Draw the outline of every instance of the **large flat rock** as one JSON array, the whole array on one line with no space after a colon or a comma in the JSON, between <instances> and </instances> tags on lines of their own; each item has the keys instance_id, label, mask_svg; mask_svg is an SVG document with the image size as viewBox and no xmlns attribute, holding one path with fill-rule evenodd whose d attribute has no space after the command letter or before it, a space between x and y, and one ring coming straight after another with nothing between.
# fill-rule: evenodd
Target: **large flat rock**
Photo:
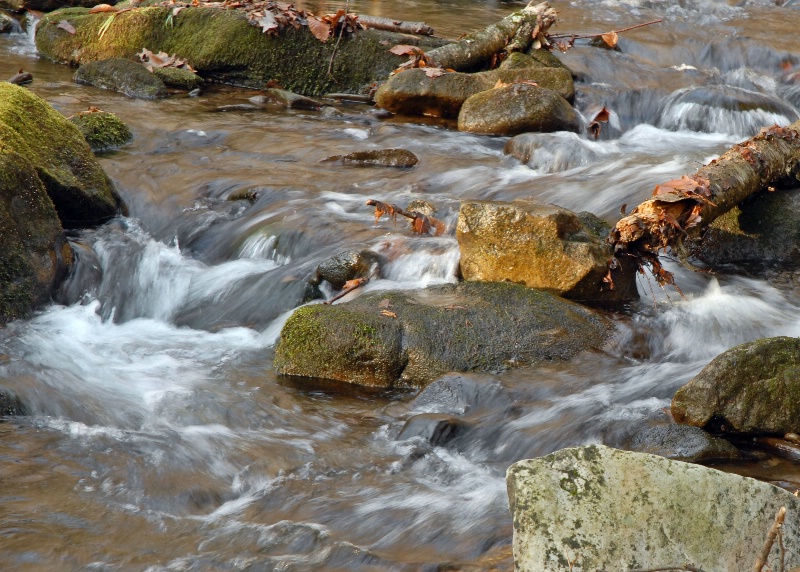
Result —
<instances>
[{"instance_id":1,"label":"large flat rock","mask_svg":"<svg viewBox=\"0 0 800 572\"><path fill-rule=\"evenodd\" d=\"M598 570L621 572L632 569L678 566L689 563L707 572L726 572L751 570L776 513L781 506L788 509L783 531L786 570L800 565L800 499L781 489L756 480L646 454L626 452L598 445L562 450L538 459L519 461L508 470L507 480L514 530L513 550L516 572L594 572ZM768 563L774 571L778 569L779 551L776 542Z\"/></svg>"}]
</instances>

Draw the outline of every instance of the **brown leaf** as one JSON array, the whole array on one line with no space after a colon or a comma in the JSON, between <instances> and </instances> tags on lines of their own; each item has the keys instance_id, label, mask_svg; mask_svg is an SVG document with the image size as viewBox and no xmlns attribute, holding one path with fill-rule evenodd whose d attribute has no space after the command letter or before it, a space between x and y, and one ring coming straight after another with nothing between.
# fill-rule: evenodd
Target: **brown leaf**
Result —
<instances>
[{"instance_id":1,"label":"brown leaf","mask_svg":"<svg viewBox=\"0 0 800 572\"><path fill-rule=\"evenodd\" d=\"M390 205L374 199L370 199L366 201L367 205L375 207L374 215L375 217L375 224L377 224L380 218L385 214L394 222L396 223L396 218L398 214L402 214L402 210L395 205Z\"/></svg>"},{"instance_id":2,"label":"brown leaf","mask_svg":"<svg viewBox=\"0 0 800 572\"><path fill-rule=\"evenodd\" d=\"M445 70L441 68L437 67L425 67L421 65L420 67L423 67L425 74L430 78L434 78L442 76L445 72Z\"/></svg>"},{"instance_id":3,"label":"brown leaf","mask_svg":"<svg viewBox=\"0 0 800 572\"><path fill-rule=\"evenodd\" d=\"M307 20L309 29L314 36L320 41L325 42L330 38L332 27L329 22L321 20L314 16L309 16Z\"/></svg>"},{"instance_id":4,"label":"brown leaf","mask_svg":"<svg viewBox=\"0 0 800 572\"><path fill-rule=\"evenodd\" d=\"M592 119L592 121L601 122L607 122L610 118L610 111L605 106L600 110L598 111Z\"/></svg>"},{"instance_id":5,"label":"brown leaf","mask_svg":"<svg viewBox=\"0 0 800 572\"><path fill-rule=\"evenodd\" d=\"M343 290L351 290L356 288L364 284L368 281L366 278L356 278L351 280L346 281L342 289Z\"/></svg>"},{"instance_id":6,"label":"brown leaf","mask_svg":"<svg viewBox=\"0 0 800 572\"><path fill-rule=\"evenodd\" d=\"M261 28L263 33L270 33L277 35L279 24L272 13L268 10L264 12L263 16L258 17L251 20L256 25Z\"/></svg>"},{"instance_id":7,"label":"brown leaf","mask_svg":"<svg viewBox=\"0 0 800 572\"><path fill-rule=\"evenodd\" d=\"M388 51L396 55L416 55L424 53L420 48L416 46L406 45L396 45L388 50Z\"/></svg>"},{"instance_id":8,"label":"brown leaf","mask_svg":"<svg viewBox=\"0 0 800 572\"><path fill-rule=\"evenodd\" d=\"M430 233L432 227L429 218L425 215L421 213L415 212L411 214L413 214L413 218L411 222L411 228L413 232L420 234L426 234Z\"/></svg>"},{"instance_id":9,"label":"brown leaf","mask_svg":"<svg viewBox=\"0 0 800 572\"><path fill-rule=\"evenodd\" d=\"M119 12L121 8L107 4L98 4L90 9L88 13L92 14L96 13L115 12Z\"/></svg>"},{"instance_id":10,"label":"brown leaf","mask_svg":"<svg viewBox=\"0 0 800 572\"><path fill-rule=\"evenodd\" d=\"M391 303L389 299L388 298L384 298L379 302L377 306L382 309L387 309L391 307Z\"/></svg>"},{"instance_id":11,"label":"brown leaf","mask_svg":"<svg viewBox=\"0 0 800 572\"><path fill-rule=\"evenodd\" d=\"M618 41L618 34L613 31L600 35L603 41L611 48L616 48Z\"/></svg>"},{"instance_id":12,"label":"brown leaf","mask_svg":"<svg viewBox=\"0 0 800 572\"><path fill-rule=\"evenodd\" d=\"M66 31L73 36L76 32L76 30L72 24L66 20L60 20L56 27L60 29L62 29Z\"/></svg>"},{"instance_id":13,"label":"brown leaf","mask_svg":"<svg viewBox=\"0 0 800 572\"><path fill-rule=\"evenodd\" d=\"M391 318L397 318L397 314L396 313L389 310L382 310L380 314Z\"/></svg>"}]
</instances>

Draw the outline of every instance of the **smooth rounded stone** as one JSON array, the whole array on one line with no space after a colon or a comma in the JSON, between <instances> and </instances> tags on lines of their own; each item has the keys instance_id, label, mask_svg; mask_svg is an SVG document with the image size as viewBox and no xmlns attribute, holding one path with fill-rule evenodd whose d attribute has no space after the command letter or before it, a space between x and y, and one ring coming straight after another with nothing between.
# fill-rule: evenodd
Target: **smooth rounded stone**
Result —
<instances>
[{"instance_id":1,"label":"smooth rounded stone","mask_svg":"<svg viewBox=\"0 0 800 572\"><path fill-rule=\"evenodd\" d=\"M757 194L713 221L699 242L699 258L711 265L738 264L750 267L779 266L795 268L800 266L800 189L791 189Z\"/></svg>"},{"instance_id":2,"label":"smooth rounded stone","mask_svg":"<svg viewBox=\"0 0 800 572\"><path fill-rule=\"evenodd\" d=\"M532 84L519 83L484 91L472 96L464 102L458 116L458 130L467 132L494 135L514 135L526 132L544 132L567 131L578 132L581 127L580 118L569 103L555 92Z\"/></svg>"},{"instance_id":3,"label":"smooth rounded stone","mask_svg":"<svg viewBox=\"0 0 800 572\"><path fill-rule=\"evenodd\" d=\"M742 456L737 448L723 438L712 435L697 427L682 425L658 425L653 427L649 427L635 434L630 443L629 449L636 452L653 454L677 461L691 462L738 459Z\"/></svg>"},{"instance_id":4,"label":"smooth rounded stone","mask_svg":"<svg viewBox=\"0 0 800 572\"><path fill-rule=\"evenodd\" d=\"M560 172L597 162L601 157L593 143L581 137L575 133L562 131L554 133L523 133L510 138L504 148L504 153L516 158L522 163L544 174Z\"/></svg>"},{"instance_id":5,"label":"smooth rounded stone","mask_svg":"<svg viewBox=\"0 0 800 572\"><path fill-rule=\"evenodd\" d=\"M5 147L25 157L33 166L57 212L64 228L74 228L101 224L114 216L124 207L111 182L100 166L79 129L43 100L26 89L15 85L0 82L0 137Z\"/></svg>"},{"instance_id":6,"label":"smooth rounded stone","mask_svg":"<svg viewBox=\"0 0 800 572\"><path fill-rule=\"evenodd\" d=\"M359 151L344 155L336 155L325 158L322 162L336 162L341 164L362 167L370 167L374 166L383 167L408 168L412 167L418 163L418 159L416 155L410 151L403 149L396 148L394 149L385 149L377 150Z\"/></svg>"},{"instance_id":7,"label":"smooth rounded stone","mask_svg":"<svg viewBox=\"0 0 800 572\"><path fill-rule=\"evenodd\" d=\"M574 300L589 301L618 301L638 298L635 281L636 269L629 266L612 271L614 290L603 281L609 271L611 251L606 242L603 222L589 213L576 214L556 206L524 201L516 201L512 203L487 201L462 202L459 212L456 233L461 255L460 267L463 278L468 281L508 281L545 290Z\"/></svg>"},{"instance_id":8,"label":"smooth rounded stone","mask_svg":"<svg viewBox=\"0 0 800 572\"><path fill-rule=\"evenodd\" d=\"M646 569L680 565L687 562L707 572L725 572L751 569L779 507L787 507L786 519L782 530L786 568L800 566L800 499L770 484L692 464L669 460L657 456L616 450L600 445L561 450L541 458L516 462L507 472L508 495L513 522L514 569L520 572L547 572ZM768 562L777 566L780 551L776 542Z\"/></svg>"},{"instance_id":9,"label":"smooth rounded stone","mask_svg":"<svg viewBox=\"0 0 800 572\"><path fill-rule=\"evenodd\" d=\"M325 260L319 264L313 276L309 281L317 285L323 280L327 281L335 289L342 289L346 282L358 278L366 278L377 271L382 261L381 256L372 250L364 249L359 251L353 250L345 251Z\"/></svg>"},{"instance_id":10,"label":"smooth rounded stone","mask_svg":"<svg viewBox=\"0 0 800 572\"><path fill-rule=\"evenodd\" d=\"M672 401L671 412L678 423L704 427L712 421L729 424L728 430L741 433L765 433L782 434L800 431L800 339L788 337L776 337L758 340L737 346L717 356L692 380L677 391Z\"/></svg>"},{"instance_id":11,"label":"smooth rounded stone","mask_svg":"<svg viewBox=\"0 0 800 572\"><path fill-rule=\"evenodd\" d=\"M365 294L350 302L331 305L312 305L298 308L285 323L276 349L275 368L278 374L329 379L377 387L421 387L450 371L494 371L552 360L565 360L584 350L600 347L609 333L610 323L599 313L542 291L506 283L461 283L411 291L396 291Z\"/></svg>"},{"instance_id":12,"label":"smooth rounded stone","mask_svg":"<svg viewBox=\"0 0 800 572\"><path fill-rule=\"evenodd\" d=\"M102 111L84 112L73 115L69 119L81 132L92 150L96 153L106 152L120 148L133 140L133 135L128 126L113 113Z\"/></svg>"},{"instance_id":13,"label":"smooth rounded stone","mask_svg":"<svg viewBox=\"0 0 800 572\"><path fill-rule=\"evenodd\" d=\"M275 88L265 89L263 96L264 103L280 105L287 108L295 109L318 110L324 107L324 104L316 100L287 90Z\"/></svg>"},{"instance_id":14,"label":"smooth rounded stone","mask_svg":"<svg viewBox=\"0 0 800 572\"><path fill-rule=\"evenodd\" d=\"M427 441L433 446L443 446L468 430L468 425L457 418L445 414L433 413L426 413L413 416L406 422L398 436L398 440L404 440L419 437Z\"/></svg>"},{"instance_id":15,"label":"smooth rounded stone","mask_svg":"<svg viewBox=\"0 0 800 572\"><path fill-rule=\"evenodd\" d=\"M203 87L204 81L201 77L187 69L171 67L163 67L161 68L154 68L152 73L163 82L165 86L189 92Z\"/></svg>"},{"instance_id":16,"label":"smooth rounded stone","mask_svg":"<svg viewBox=\"0 0 800 572\"><path fill-rule=\"evenodd\" d=\"M422 68L413 68L394 75L381 85L375 95L375 101L378 106L394 113L409 115L418 115L438 117L457 117L462 106L467 99L481 92L493 89L498 82L509 83L516 81L532 81L559 94L568 101L574 101L574 84L569 69L557 68L520 67L511 69L500 69L484 72L473 73L447 72L437 77L429 77Z\"/></svg>"},{"instance_id":17,"label":"smooth rounded stone","mask_svg":"<svg viewBox=\"0 0 800 572\"><path fill-rule=\"evenodd\" d=\"M408 203L405 210L407 212L417 212L429 217L433 216L437 213L437 208L431 203L427 201L420 199L415 199Z\"/></svg>"},{"instance_id":18,"label":"smooth rounded stone","mask_svg":"<svg viewBox=\"0 0 800 572\"><path fill-rule=\"evenodd\" d=\"M116 91L137 99L157 99L167 97L166 87L163 81L140 64L131 60L123 58L111 58L105 60L89 62L82 64L73 76L74 81L78 83Z\"/></svg>"},{"instance_id":19,"label":"smooth rounded stone","mask_svg":"<svg viewBox=\"0 0 800 572\"><path fill-rule=\"evenodd\" d=\"M478 374L464 374L452 373L435 380L425 387L408 405L409 410L452 415L464 415L477 408L486 407L491 407L495 409L505 409L511 406L513 402L511 397L494 377Z\"/></svg>"},{"instance_id":20,"label":"smooth rounded stone","mask_svg":"<svg viewBox=\"0 0 800 572\"><path fill-rule=\"evenodd\" d=\"M51 12L62 8L79 7L84 7L89 8L102 3L107 3L112 5L116 4L118 0L81 0L0 0L0 9L4 9L16 13L26 11Z\"/></svg>"}]
</instances>

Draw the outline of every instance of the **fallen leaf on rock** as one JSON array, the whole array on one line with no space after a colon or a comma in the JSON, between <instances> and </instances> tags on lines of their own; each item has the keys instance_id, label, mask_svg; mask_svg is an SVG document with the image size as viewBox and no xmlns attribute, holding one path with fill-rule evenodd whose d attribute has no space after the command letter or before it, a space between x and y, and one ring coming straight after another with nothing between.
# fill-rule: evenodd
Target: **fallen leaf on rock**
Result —
<instances>
[{"instance_id":1,"label":"fallen leaf on rock","mask_svg":"<svg viewBox=\"0 0 800 572\"><path fill-rule=\"evenodd\" d=\"M387 310L382 310L381 313L381 315L386 316L392 318L397 318L397 314L394 312Z\"/></svg>"},{"instance_id":2,"label":"fallen leaf on rock","mask_svg":"<svg viewBox=\"0 0 800 572\"><path fill-rule=\"evenodd\" d=\"M387 309L392 306L391 305L390 300L386 298L384 298L377 304L378 308Z\"/></svg>"},{"instance_id":3,"label":"fallen leaf on rock","mask_svg":"<svg viewBox=\"0 0 800 572\"><path fill-rule=\"evenodd\" d=\"M396 223L397 214L402 214L401 209L395 205L390 205L374 199L369 199L366 203L367 205L375 207L374 213L375 219L375 224L377 224L380 218L385 214L394 222Z\"/></svg>"},{"instance_id":4,"label":"fallen leaf on rock","mask_svg":"<svg viewBox=\"0 0 800 572\"><path fill-rule=\"evenodd\" d=\"M185 60L179 58L175 55L170 55L164 52L159 52L157 55L144 47L141 52L136 54L143 63L147 69L151 72L156 68L165 68L170 67L187 70L194 73L195 69Z\"/></svg>"},{"instance_id":5,"label":"fallen leaf on rock","mask_svg":"<svg viewBox=\"0 0 800 572\"><path fill-rule=\"evenodd\" d=\"M314 36L322 42L326 42L330 37L332 29L330 24L321 20L315 16L311 16L307 19L309 29Z\"/></svg>"},{"instance_id":6,"label":"fallen leaf on rock","mask_svg":"<svg viewBox=\"0 0 800 572\"><path fill-rule=\"evenodd\" d=\"M618 43L618 35L616 31L613 31L600 35L603 41L611 48L615 48Z\"/></svg>"},{"instance_id":7,"label":"fallen leaf on rock","mask_svg":"<svg viewBox=\"0 0 800 572\"><path fill-rule=\"evenodd\" d=\"M65 31L72 35L76 34L76 30L72 24L66 20L60 20L56 27Z\"/></svg>"},{"instance_id":8,"label":"fallen leaf on rock","mask_svg":"<svg viewBox=\"0 0 800 572\"><path fill-rule=\"evenodd\" d=\"M97 13L114 12L119 12L121 8L107 4L98 4L90 9L89 12L91 14Z\"/></svg>"}]
</instances>

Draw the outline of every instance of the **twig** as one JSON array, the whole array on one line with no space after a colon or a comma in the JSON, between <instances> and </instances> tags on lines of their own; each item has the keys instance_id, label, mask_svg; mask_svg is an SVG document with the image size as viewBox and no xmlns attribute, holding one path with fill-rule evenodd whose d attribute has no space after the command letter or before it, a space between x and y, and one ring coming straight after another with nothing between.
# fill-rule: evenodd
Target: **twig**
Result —
<instances>
[{"instance_id":1,"label":"twig","mask_svg":"<svg viewBox=\"0 0 800 572\"><path fill-rule=\"evenodd\" d=\"M344 288L340 293L333 297L329 300L323 303L323 305L332 305L336 301L340 299L361 286L368 282L369 278L358 278L347 282L352 284Z\"/></svg>"},{"instance_id":2,"label":"twig","mask_svg":"<svg viewBox=\"0 0 800 572\"><path fill-rule=\"evenodd\" d=\"M781 507L776 514L774 521L768 532L760 553L753 568L753 572L760 572L766 563L775 540L778 535L785 518L786 511L786 507Z\"/></svg>"},{"instance_id":3,"label":"twig","mask_svg":"<svg viewBox=\"0 0 800 572\"><path fill-rule=\"evenodd\" d=\"M548 34L548 38L553 39L590 39L602 35L602 33L598 34ZM656 20L631 26L620 30L614 30L606 33L620 33L662 22L663 19Z\"/></svg>"},{"instance_id":4,"label":"twig","mask_svg":"<svg viewBox=\"0 0 800 572\"><path fill-rule=\"evenodd\" d=\"M779 572L785 572L785 550L783 542L782 533L782 526L778 533L778 539L780 551L780 565Z\"/></svg>"},{"instance_id":5,"label":"twig","mask_svg":"<svg viewBox=\"0 0 800 572\"><path fill-rule=\"evenodd\" d=\"M341 41L346 25L347 16L348 14L349 0L346 0L344 10L345 13L343 17L344 21L341 26L339 35L332 51L327 73L330 78L335 79L332 73L332 68L335 56Z\"/></svg>"},{"instance_id":6,"label":"twig","mask_svg":"<svg viewBox=\"0 0 800 572\"><path fill-rule=\"evenodd\" d=\"M671 566L661 567L642 569L630 569L625 572L658 572L675 571L698 572L704 572L702 569L690 564L684 564L679 566ZM599 572L605 572L607 571L601 570L596 571Z\"/></svg>"}]
</instances>

